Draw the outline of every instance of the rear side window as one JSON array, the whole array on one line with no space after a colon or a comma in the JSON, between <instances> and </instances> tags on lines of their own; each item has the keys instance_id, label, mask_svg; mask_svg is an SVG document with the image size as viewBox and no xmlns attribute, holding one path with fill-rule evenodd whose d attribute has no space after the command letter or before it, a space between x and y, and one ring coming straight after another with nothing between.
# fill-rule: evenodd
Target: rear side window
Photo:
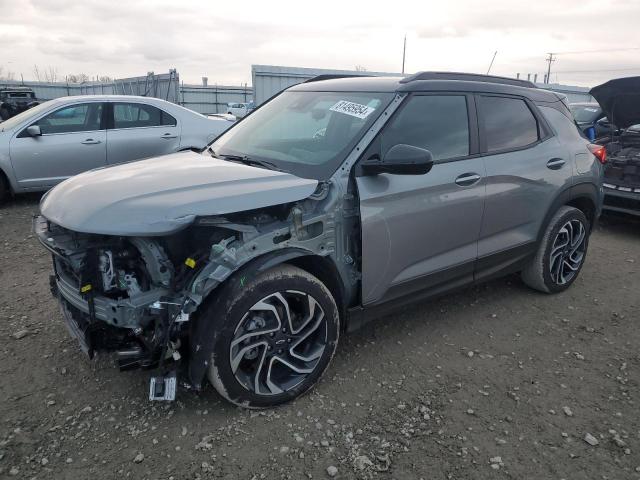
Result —
<instances>
[{"instance_id":1,"label":"rear side window","mask_svg":"<svg viewBox=\"0 0 640 480\"><path fill-rule=\"evenodd\" d=\"M487 96L479 96L481 121L484 125L484 133L488 152L493 152L524 147L536 142L539 138L539 130L537 120L524 100L514 98Z\"/></svg>"},{"instance_id":2,"label":"rear side window","mask_svg":"<svg viewBox=\"0 0 640 480\"><path fill-rule=\"evenodd\" d=\"M113 103L114 129L137 128L163 126L176 126L176 119L167 113L160 109L150 105L134 103Z\"/></svg>"},{"instance_id":3,"label":"rear side window","mask_svg":"<svg viewBox=\"0 0 640 480\"><path fill-rule=\"evenodd\" d=\"M397 144L406 144L426 149L431 152L434 160L441 160L469 155L469 127L466 97L462 95L424 95L411 97L407 103L398 113L384 131L381 137L381 152L383 156L392 147Z\"/></svg>"}]
</instances>

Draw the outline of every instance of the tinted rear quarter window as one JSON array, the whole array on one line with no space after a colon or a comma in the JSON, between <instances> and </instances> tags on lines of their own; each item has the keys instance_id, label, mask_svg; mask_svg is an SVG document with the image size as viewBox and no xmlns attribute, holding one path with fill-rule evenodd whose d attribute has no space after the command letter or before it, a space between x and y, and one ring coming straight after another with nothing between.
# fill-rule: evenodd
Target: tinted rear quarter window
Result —
<instances>
[{"instance_id":1,"label":"tinted rear quarter window","mask_svg":"<svg viewBox=\"0 0 640 480\"><path fill-rule=\"evenodd\" d=\"M539 132L537 120L524 100L515 98L488 96L479 96L481 118L484 125L484 133L488 152L493 152L524 147L536 142L539 138Z\"/></svg>"},{"instance_id":2,"label":"tinted rear quarter window","mask_svg":"<svg viewBox=\"0 0 640 480\"><path fill-rule=\"evenodd\" d=\"M113 107L114 129L152 127L164 125L167 126L175 126L177 122L175 118L157 107L145 104L131 103L115 103Z\"/></svg>"},{"instance_id":3,"label":"tinted rear quarter window","mask_svg":"<svg viewBox=\"0 0 640 480\"><path fill-rule=\"evenodd\" d=\"M426 149L431 152L434 160L441 160L469 155L469 126L466 99L464 95L418 95L409 99L407 104L401 109L382 134L381 152L383 156L395 144L406 144Z\"/></svg>"}]
</instances>

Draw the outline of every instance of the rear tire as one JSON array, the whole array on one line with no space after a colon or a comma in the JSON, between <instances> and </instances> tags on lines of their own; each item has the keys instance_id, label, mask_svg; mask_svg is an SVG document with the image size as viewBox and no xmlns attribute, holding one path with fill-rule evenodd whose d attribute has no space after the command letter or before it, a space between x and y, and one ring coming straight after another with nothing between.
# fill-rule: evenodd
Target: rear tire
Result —
<instances>
[{"instance_id":1,"label":"rear tire","mask_svg":"<svg viewBox=\"0 0 640 480\"><path fill-rule=\"evenodd\" d=\"M205 307L202 314L208 321L215 322L213 337L214 346L207 377L219 394L236 405L251 408L265 408L288 402L308 391L323 374L335 352L340 332L339 310L328 288L314 276L299 268L284 264L268 270L251 279L246 279L241 273L231 277L218 296Z\"/></svg>"},{"instance_id":2,"label":"rear tire","mask_svg":"<svg viewBox=\"0 0 640 480\"><path fill-rule=\"evenodd\" d=\"M0 204L2 204L8 197L10 193L10 188L8 182L6 178L0 170Z\"/></svg>"},{"instance_id":3,"label":"rear tire","mask_svg":"<svg viewBox=\"0 0 640 480\"><path fill-rule=\"evenodd\" d=\"M534 289L547 293L556 293L566 290L576 279L584 263L588 246L590 230L590 225L584 213L579 209L563 205L555 214L550 221L544 234L535 257L529 265L522 271L521 276L525 284Z\"/></svg>"},{"instance_id":4,"label":"rear tire","mask_svg":"<svg viewBox=\"0 0 640 480\"><path fill-rule=\"evenodd\" d=\"M0 117L4 122L4 120L8 120L10 118L10 114L8 110L5 108L0 108Z\"/></svg>"}]
</instances>

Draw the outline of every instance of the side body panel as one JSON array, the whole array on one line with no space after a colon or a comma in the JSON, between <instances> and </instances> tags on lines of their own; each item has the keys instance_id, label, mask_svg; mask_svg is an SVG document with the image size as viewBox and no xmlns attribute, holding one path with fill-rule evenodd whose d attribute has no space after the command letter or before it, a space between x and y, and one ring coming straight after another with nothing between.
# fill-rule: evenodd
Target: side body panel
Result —
<instances>
[{"instance_id":1,"label":"side body panel","mask_svg":"<svg viewBox=\"0 0 640 480\"><path fill-rule=\"evenodd\" d=\"M123 163L146 158L164 155L178 151L180 146L180 139L182 124L180 119L176 117L177 125L167 125L127 128L110 128L114 125L112 121L107 132L107 164L113 164ZM109 111L109 115L113 115L113 102ZM129 102L133 104L142 102Z\"/></svg>"},{"instance_id":2,"label":"side body panel","mask_svg":"<svg viewBox=\"0 0 640 480\"><path fill-rule=\"evenodd\" d=\"M477 242L482 216L485 185L482 180L474 185L466 187L456 186L455 179L459 176L473 171L482 175L484 171L481 157L434 165L432 171L424 175L382 175L358 178L362 227L362 300L364 305L386 301L444 282L455 281L464 278L472 282L474 265L477 254Z\"/></svg>"},{"instance_id":3,"label":"side body panel","mask_svg":"<svg viewBox=\"0 0 640 480\"><path fill-rule=\"evenodd\" d=\"M69 177L91 169L106 166L106 133L104 129L98 131L66 133L43 135L39 137L12 137L10 145L10 156L19 189L45 189L53 186Z\"/></svg>"}]
</instances>

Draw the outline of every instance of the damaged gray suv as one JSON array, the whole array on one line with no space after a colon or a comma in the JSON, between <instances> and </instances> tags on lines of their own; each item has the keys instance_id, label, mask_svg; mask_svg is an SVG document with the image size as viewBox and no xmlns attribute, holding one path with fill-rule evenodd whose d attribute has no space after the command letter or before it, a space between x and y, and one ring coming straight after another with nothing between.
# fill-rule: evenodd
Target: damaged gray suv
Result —
<instances>
[{"instance_id":1,"label":"damaged gray suv","mask_svg":"<svg viewBox=\"0 0 640 480\"><path fill-rule=\"evenodd\" d=\"M287 89L228 130L203 151L179 153L155 159L90 171L67 180L44 195L34 228L41 242L53 255L52 291L59 300L69 329L89 356L100 350L116 352L120 368L159 368L150 385L150 399L173 399L176 383L198 391L207 377L219 393L234 404L250 407L267 407L293 399L308 390L324 372L336 350L339 335L397 307L456 288L518 271L526 284L545 293L562 292L574 282L584 264L590 233L602 205L600 147L592 146L578 132L564 97L519 80L466 74L425 72L404 78L318 78Z\"/></svg>"}]
</instances>

